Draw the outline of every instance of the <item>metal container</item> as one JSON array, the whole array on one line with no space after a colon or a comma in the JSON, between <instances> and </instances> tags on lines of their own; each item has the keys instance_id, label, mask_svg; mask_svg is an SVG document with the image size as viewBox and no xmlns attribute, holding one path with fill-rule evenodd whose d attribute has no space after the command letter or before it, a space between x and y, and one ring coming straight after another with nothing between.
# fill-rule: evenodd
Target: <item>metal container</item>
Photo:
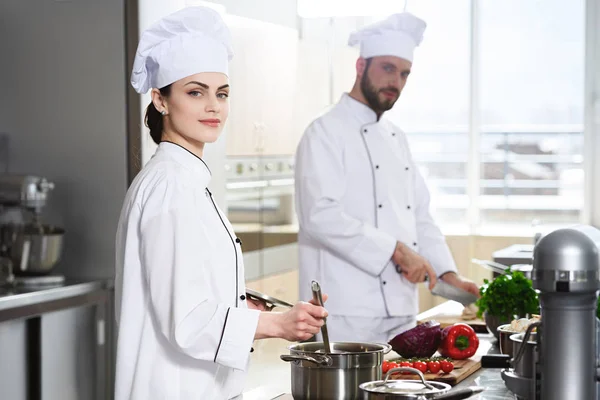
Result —
<instances>
[{"instance_id":1,"label":"metal container","mask_svg":"<svg viewBox=\"0 0 600 400\"><path fill-rule=\"evenodd\" d=\"M282 355L280 359L291 362L291 386L293 399L314 400L358 400L362 398L359 388L360 384L381 379L384 355L392 349L389 344L348 342L330 342L332 353L324 353L324 342L299 343L288 347L291 355Z\"/></svg>"},{"instance_id":2,"label":"metal container","mask_svg":"<svg viewBox=\"0 0 600 400\"><path fill-rule=\"evenodd\" d=\"M511 324L505 324L498 326L497 330L500 352L501 354L505 354L514 357L515 353L514 350L513 341L510 340L510 336L521 332L515 332L510 330Z\"/></svg>"},{"instance_id":3,"label":"metal container","mask_svg":"<svg viewBox=\"0 0 600 400\"><path fill-rule=\"evenodd\" d=\"M516 374L521 377L526 378L533 378L535 362L536 362L537 340L537 333L531 332L529 339L524 345L523 342L525 333L519 333L510 335L510 340L513 344L513 349L515 356L521 346L525 346L522 356L514 361L513 367Z\"/></svg>"},{"instance_id":4,"label":"metal container","mask_svg":"<svg viewBox=\"0 0 600 400\"><path fill-rule=\"evenodd\" d=\"M14 275L43 275L51 272L61 256L65 231L61 228L44 225L27 225L23 226L17 225L6 225L1 227L2 233L0 240L4 240L4 245L8 240L8 254L12 262L13 268Z\"/></svg>"}]
</instances>

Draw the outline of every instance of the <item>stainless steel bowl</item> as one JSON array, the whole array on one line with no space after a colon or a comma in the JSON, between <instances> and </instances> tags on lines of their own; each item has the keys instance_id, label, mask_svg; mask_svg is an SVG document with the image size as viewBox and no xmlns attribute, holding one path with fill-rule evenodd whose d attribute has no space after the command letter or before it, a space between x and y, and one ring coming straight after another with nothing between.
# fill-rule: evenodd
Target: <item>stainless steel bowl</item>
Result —
<instances>
[{"instance_id":1,"label":"stainless steel bowl","mask_svg":"<svg viewBox=\"0 0 600 400\"><path fill-rule=\"evenodd\" d=\"M61 258L65 230L61 228L45 225L6 225L2 227L2 236L5 240L10 239L10 241L7 245L8 249L8 254L12 262L14 275L44 275L50 272Z\"/></svg>"},{"instance_id":2,"label":"stainless steel bowl","mask_svg":"<svg viewBox=\"0 0 600 400\"><path fill-rule=\"evenodd\" d=\"M510 331L511 324L505 324L498 326L497 330L499 345L501 354L505 354L514 357L514 342L510 340L510 336L514 334L520 332Z\"/></svg>"}]
</instances>

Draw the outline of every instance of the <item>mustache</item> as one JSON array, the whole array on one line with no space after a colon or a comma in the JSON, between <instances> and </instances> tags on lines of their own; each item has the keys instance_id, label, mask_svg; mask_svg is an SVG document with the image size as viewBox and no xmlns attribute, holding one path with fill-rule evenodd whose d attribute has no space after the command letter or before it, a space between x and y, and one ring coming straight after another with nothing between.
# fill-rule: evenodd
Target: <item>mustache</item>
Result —
<instances>
[{"instance_id":1,"label":"mustache","mask_svg":"<svg viewBox=\"0 0 600 400\"><path fill-rule=\"evenodd\" d=\"M392 92L396 94L399 94L399 90L397 88L391 87L387 87L389 88L383 88L378 91L381 92L385 91L389 92Z\"/></svg>"}]
</instances>

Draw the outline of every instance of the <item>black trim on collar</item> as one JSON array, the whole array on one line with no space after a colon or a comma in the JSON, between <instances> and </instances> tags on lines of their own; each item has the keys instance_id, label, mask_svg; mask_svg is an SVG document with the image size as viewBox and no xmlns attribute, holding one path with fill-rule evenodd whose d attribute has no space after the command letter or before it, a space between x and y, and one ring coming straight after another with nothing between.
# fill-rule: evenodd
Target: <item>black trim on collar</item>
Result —
<instances>
[{"instance_id":1,"label":"black trim on collar","mask_svg":"<svg viewBox=\"0 0 600 400\"><path fill-rule=\"evenodd\" d=\"M211 176L212 178L212 172L208 166L205 162L201 157L199 157L188 149L181 145L171 141L165 140L161 140L161 143L169 143L177 146L185 150L192 155L202 162L207 169L209 173Z\"/></svg>"}]
</instances>

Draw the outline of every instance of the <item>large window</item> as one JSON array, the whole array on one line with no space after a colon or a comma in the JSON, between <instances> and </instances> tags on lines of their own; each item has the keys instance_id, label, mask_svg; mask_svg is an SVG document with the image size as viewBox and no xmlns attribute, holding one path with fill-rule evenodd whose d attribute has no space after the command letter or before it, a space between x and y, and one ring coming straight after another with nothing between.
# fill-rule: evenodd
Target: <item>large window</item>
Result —
<instances>
[{"instance_id":1,"label":"large window","mask_svg":"<svg viewBox=\"0 0 600 400\"><path fill-rule=\"evenodd\" d=\"M420 0L407 2L406 9L425 20L428 25L423 42L417 50L412 74L398 104L386 115L408 133L412 152L426 179L432 195L432 212L446 233L458 232L531 235L531 225L542 224L549 227L580 222L584 196L583 144L584 98L585 0L546 0L542 1L498 0L473 1L469 0ZM381 0L369 2L345 1L343 6L319 7L324 3L311 0L298 0L303 37L314 38L319 36L329 41L329 61L333 80L331 102L337 101L341 90L350 90L356 52L344 57L339 56L351 31L402 9L402 2Z\"/></svg>"},{"instance_id":2,"label":"large window","mask_svg":"<svg viewBox=\"0 0 600 400\"><path fill-rule=\"evenodd\" d=\"M562 0L526 1L512 0L480 1L478 51L476 55L480 70L479 91L479 126L481 155L479 195L480 223L482 227L495 228L513 226L537 219L545 225L578 222L582 211L584 194L583 156L585 16L585 0L572 0L567 4Z\"/></svg>"}]
</instances>

